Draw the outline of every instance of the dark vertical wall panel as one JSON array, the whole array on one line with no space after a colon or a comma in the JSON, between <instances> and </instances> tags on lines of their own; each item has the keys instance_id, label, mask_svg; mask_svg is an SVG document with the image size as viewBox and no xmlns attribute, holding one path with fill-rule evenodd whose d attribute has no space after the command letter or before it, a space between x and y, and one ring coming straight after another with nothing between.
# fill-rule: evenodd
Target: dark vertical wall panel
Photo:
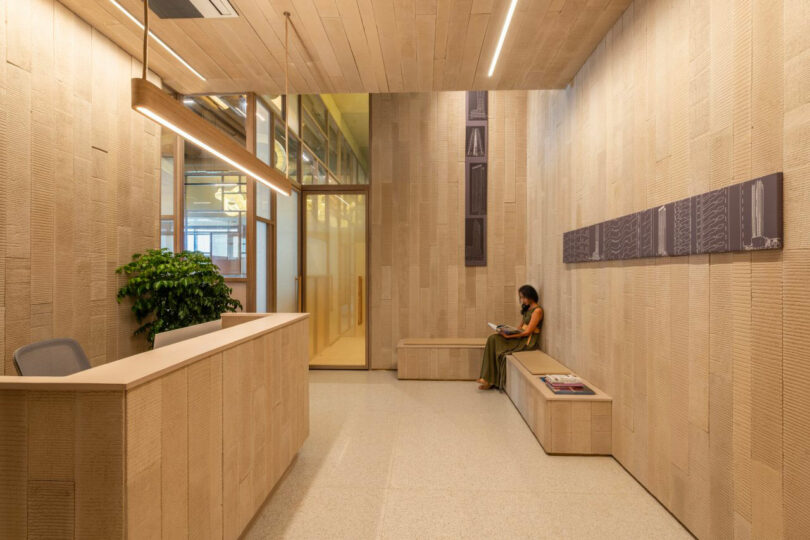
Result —
<instances>
[{"instance_id":1,"label":"dark vertical wall panel","mask_svg":"<svg viewBox=\"0 0 810 540\"><path fill-rule=\"evenodd\" d=\"M487 266L487 248L486 244L487 228L487 167L488 145L488 96L486 91L467 92L466 101L465 165L465 266Z\"/></svg>"}]
</instances>

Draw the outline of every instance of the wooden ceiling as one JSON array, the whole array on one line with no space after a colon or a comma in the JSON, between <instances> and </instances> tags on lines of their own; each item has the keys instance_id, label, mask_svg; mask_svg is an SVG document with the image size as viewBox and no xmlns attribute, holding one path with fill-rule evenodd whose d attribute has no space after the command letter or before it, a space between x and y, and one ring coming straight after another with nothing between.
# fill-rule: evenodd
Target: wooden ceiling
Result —
<instances>
[{"instance_id":1,"label":"wooden ceiling","mask_svg":"<svg viewBox=\"0 0 810 540\"><path fill-rule=\"evenodd\" d=\"M494 76L486 77L510 0L230 0L241 16L230 19L161 20L153 13L149 20L152 30L207 79L200 80L156 43L150 49L150 66L169 85L183 93L252 91L270 93L284 92L284 11L289 11L295 30L290 32L290 93L407 92L442 90L560 88L566 86L631 0L519 0ZM59 0L136 58L141 58L141 30L108 0ZM142 0L119 0L138 20L142 18Z\"/></svg>"}]
</instances>

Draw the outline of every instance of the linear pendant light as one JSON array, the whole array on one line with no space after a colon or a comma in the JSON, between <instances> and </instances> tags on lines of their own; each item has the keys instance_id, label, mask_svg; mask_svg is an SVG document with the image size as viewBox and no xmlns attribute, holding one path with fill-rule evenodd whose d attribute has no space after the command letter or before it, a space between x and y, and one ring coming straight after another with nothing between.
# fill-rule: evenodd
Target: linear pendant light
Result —
<instances>
[{"instance_id":1,"label":"linear pendant light","mask_svg":"<svg viewBox=\"0 0 810 540\"><path fill-rule=\"evenodd\" d=\"M146 80L148 61L147 41L148 37L148 0L144 0L144 20L143 77L132 79L132 108L148 118L171 130L188 141L206 150L249 176L286 196L290 196L291 186L290 182L284 173L266 164L207 121L190 110L164 92L160 88Z\"/></svg>"},{"instance_id":2,"label":"linear pendant light","mask_svg":"<svg viewBox=\"0 0 810 540\"><path fill-rule=\"evenodd\" d=\"M497 44L491 63L488 74L488 77L492 77L509 27L517 4L517 0L512 0Z\"/></svg>"}]
</instances>

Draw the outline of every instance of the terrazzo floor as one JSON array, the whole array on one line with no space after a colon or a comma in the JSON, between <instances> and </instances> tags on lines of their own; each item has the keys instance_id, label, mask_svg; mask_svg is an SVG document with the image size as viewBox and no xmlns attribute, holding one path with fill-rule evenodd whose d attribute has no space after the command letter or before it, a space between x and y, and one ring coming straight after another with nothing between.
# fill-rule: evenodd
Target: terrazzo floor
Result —
<instances>
[{"instance_id":1,"label":"terrazzo floor","mask_svg":"<svg viewBox=\"0 0 810 540\"><path fill-rule=\"evenodd\" d=\"M311 371L310 376L311 425L309 437L293 464L246 532L247 539L274 538L547 538L650 539L691 538L690 534L611 457L567 457L546 455L506 395L493 391L479 392L473 382L398 381L394 371Z\"/></svg>"}]
</instances>

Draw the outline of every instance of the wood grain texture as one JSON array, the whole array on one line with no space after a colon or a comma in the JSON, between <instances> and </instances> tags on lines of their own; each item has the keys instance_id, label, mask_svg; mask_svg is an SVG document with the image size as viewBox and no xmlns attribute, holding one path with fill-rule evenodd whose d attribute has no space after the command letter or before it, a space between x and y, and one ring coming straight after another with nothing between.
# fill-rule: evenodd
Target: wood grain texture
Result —
<instances>
[{"instance_id":1,"label":"wood grain texture","mask_svg":"<svg viewBox=\"0 0 810 540\"><path fill-rule=\"evenodd\" d=\"M81 394L69 391L1 391L0 396L0 426L4 434L0 448L0 461L4 468L0 480L3 496L0 500L0 534L5 538L123 538L122 444L123 393L93 392Z\"/></svg>"},{"instance_id":2,"label":"wood grain texture","mask_svg":"<svg viewBox=\"0 0 810 540\"><path fill-rule=\"evenodd\" d=\"M518 3L494 76L486 76L510 2L399 2L370 0L325 2L276 0L230 0L241 17L209 20L167 20L150 17L150 28L208 80L201 80L155 43L149 50L150 65L174 88L183 93L254 91L263 94L284 92L284 11L289 11L295 29L290 32L290 92L298 93L367 92L371 93L482 89L564 88L605 33L626 8L630 0L585 3L579 0L524 0ZM141 55L141 36L138 27L106 0L63 0L64 4L138 59ZM22 30L9 35L9 54L20 66L31 62L30 53L25 48L31 38ZM138 19L142 18L141 4L136 0L121 0L121 4ZM14 9L14 18L25 22L30 16L27 9Z\"/></svg>"},{"instance_id":3,"label":"wood grain texture","mask_svg":"<svg viewBox=\"0 0 810 540\"><path fill-rule=\"evenodd\" d=\"M481 369L481 360L483 352L483 346L466 348L457 348L439 347L435 348L423 347L404 347L400 346L397 350L397 378L402 379L433 380L475 380L479 378Z\"/></svg>"},{"instance_id":4,"label":"wood grain texture","mask_svg":"<svg viewBox=\"0 0 810 540\"><path fill-rule=\"evenodd\" d=\"M764 4L747 0L690 1L635 0L607 34L566 90L528 93L529 214L540 216L541 224L527 242L528 279L542 286L546 316L542 348L614 396L613 452L617 459L700 538L800 538L810 535L807 486L810 475L807 402L801 389L810 383L806 362L809 330L804 290L810 275L806 253L808 234L806 206L810 189L810 93L807 85L810 13L805 3L788 0ZM698 256L668 260L562 265L558 258L562 232L777 171L784 171L785 250L768 253Z\"/></svg>"},{"instance_id":5,"label":"wood grain texture","mask_svg":"<svg viewBox=\"0 0 810 540\"><path fill-rule=\"evenodd\" d=\"M0 21L7 51L2 66L0 160L2 261L0 307L3 313L3 360L0 374L13 375L12 351L32 341L56 337L77 338L94 365L126 356L146 347L144 341L130 336L136 325L127 305L117 305L114 295L122 280L113 273L114 268L128 261L132 253L158 245L159 130L130 110L128 82L135 60L55 0L4 3L5 15Z\"/></svg>"},{"instance_id":6,"label":"wood grain texture","mask_svg":"<svg viewBox=\"0 0 810 540\"><path fill-rule=\"evenodd\" d=\"M371 192L371 276L370 304L371 336L370 356L372 369L396 368L395 347L401 338L486 337L488 321L512 323L519 318L516 294L525 279L526 163L524 136L526 129L526 94L522 92L493 92L489 93L488 260L487 267L464 267L464 200L465 93L447 92L439 93L372 95L372 175L376 187Z\"/></svg>"},{"instance_id":7,"label":"wood grain texture","mask_svg":"<svg viewBox=\"0 0 810 540\"><path fill-rule=\"evenodd\" d=\"M590 383L586 382L596 393L596 395L556 395L548 389L538 376L531 374L522 363L513 356L509 355L506 362L507 375L506 392L546 452L550 454L587 454L610 455L612 451L612 399Z\"/></svg>"},{"instance_id":8,"label":"wood grain texture","mask_svg":"<svg viewBox=\"0 0 810 540\"><path fill-rule=\"evenodd\" d=\"M187 536L197 538L237 538L287 469L309 433L307 322L305 317L271 330L254 325L254 332L238 344L227 344L223 350L170 368L160 361L157 376L128 390L104 391L99 383L79 389L48 388L48 383L29 382L32 386L24 390L0 389L0 532L1 538L173 538ZM193 338L211 346L204 336ZM106 372L114 365L96 368ZM233 480L237 490L229 489Z\"/></svg>"}]
</instances>

